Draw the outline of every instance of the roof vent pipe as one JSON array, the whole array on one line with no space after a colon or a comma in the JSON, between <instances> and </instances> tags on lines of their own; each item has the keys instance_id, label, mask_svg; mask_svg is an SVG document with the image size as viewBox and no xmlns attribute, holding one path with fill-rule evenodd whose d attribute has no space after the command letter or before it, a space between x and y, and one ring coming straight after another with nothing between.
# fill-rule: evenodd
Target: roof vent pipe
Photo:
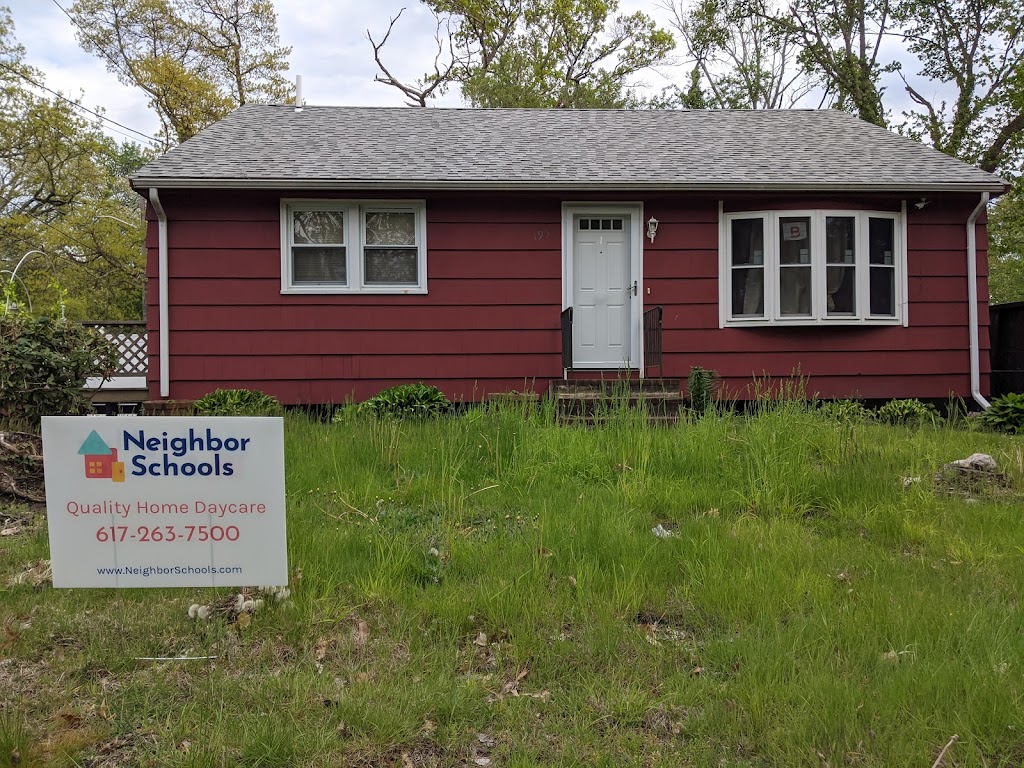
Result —
<instances>
[{"instance_id":1,"label":"roof vent pipe","mask_svg":"<svg viewBox=\"0 0 1024 768\"><path fill-rule=\"evenodd\" d=\"M980 201L971 214L966 224L969 316L970 374L971 394L975 401L986 410L991 404L980 392L980 354L979 331L977 278L977 250L976 221L989 202L989 192L983 192Z\"/></svg>"},{"instance_id":2,"label":"roof vent pipe","mask_svg":"<svg viewBox=\"0 0 1024 768\"><path fill-rule=\"evenodd\" d=\"M295 112L301 112L303 108L302 87L302 75L296 75L295 90Z\"/></svg>"}]
</instances>

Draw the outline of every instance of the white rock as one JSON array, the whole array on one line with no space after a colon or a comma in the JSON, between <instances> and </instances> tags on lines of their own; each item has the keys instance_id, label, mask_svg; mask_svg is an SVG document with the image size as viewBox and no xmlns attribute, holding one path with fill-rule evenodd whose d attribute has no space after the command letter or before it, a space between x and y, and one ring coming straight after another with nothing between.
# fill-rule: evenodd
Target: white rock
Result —
<instances>
[{"instance_id":1,"label":"white rock","mask_svg":"<svg viewBox=\"0 0 1024 768\"><path fill-rule=\"evenodd\" d=\"M665 539L673 536L673 533L664 528L662 524L660 524L651 530L652 534L659 538Z\"/></svg>"},{"instance_id":2,"label":"white rock","mask_svg":"<svg viewBox=\"0 0 1024 768\"><path fill-rule=\"evenodd\" d=\"M979 471L992 472L997 472L997 465L993 457L987 454L976 453L964 459L958 460L951 463L952 466Z\"/></svg>"}]
</instances>

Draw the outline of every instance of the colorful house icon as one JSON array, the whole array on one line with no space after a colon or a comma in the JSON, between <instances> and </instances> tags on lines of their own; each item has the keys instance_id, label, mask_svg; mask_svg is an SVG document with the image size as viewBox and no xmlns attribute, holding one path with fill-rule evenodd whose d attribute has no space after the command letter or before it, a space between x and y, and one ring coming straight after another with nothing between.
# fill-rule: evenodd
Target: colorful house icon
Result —
<instances>
[{"instance_id":1,"label":"colorful house icon","mask_svg":"<svg viewBox=\"0 0 1024 768\"><path fill-rule=\"evenodd\" d=\"M117 460L117 450L109 447L94 429L80 447L78 454L84 456L86 478L93 479L110 479L114 482L125 482L125 468L124 463Z\"/></svg>"}]
</instances>

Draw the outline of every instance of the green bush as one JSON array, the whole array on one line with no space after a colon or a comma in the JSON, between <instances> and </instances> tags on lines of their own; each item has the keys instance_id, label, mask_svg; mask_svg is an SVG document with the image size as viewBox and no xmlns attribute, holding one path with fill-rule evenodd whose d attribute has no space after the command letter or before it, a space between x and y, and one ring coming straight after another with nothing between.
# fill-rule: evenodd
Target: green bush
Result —
<instances>
[{"instance_id":1,"label":"green bush","mask_svg":"<svg viewBox=\"0 0 1024 768\"><path fill-rule=\"evenodd\" d=\"M871 412L860 402L849 400L823 401L818 410L819 415L827 419L840 423L850 423L867 421L871 419Z\"/></svg>"},{"instance_id":2,"label":"green bush","mask_svg":"<svg viewBox=\"0 0 1024 768\"><path fill-rule=\"evenodd\" d=\"M437 387L423 383L411 383L396 386L382 390L376 395L360 405L360 411L373 414L381 418L430 418L445 414L451 408L451 403Z\"/></svg>"},{"instance_id":3,"label":"green bush","mask_svg":"<svg viewBox=\"0 0 1024 768\"><path fill-rule=\"evenodd\" d=\"M890 400L877 411L878 419L884 423L894 425L916 426L926 423L936 423L940 418L937 409L932 405L916 399Z\"/></svg>"},{"instance_id":4,"label":"green bush","mask_svg":"<svg viewBox=\"0 0 1024 768\"><path fill-rule=\"evenodd\" d=\"M698 412L706 412L713 404L715 386L719 375L713 370L703 368L699 366L692 366L687 381L687 388L691 408Z\"/></svg>"},{"instance_id":5,"label":"green bush","mask_svg":"<svg viewBox=\"0 0 1024 768\"><path fill-rule=\"evenodd\" d=\"M196 414L200 416L271 416L280 414L282 409L279 401L275 398L260 391L244 389L218 389L196 401L194 406Z\"/></svg>"},{"instance_id":6,"label":"green bush","mask_svg":"<svg viewBox=\"0 0 1024 768\"><path fill-rule=\"evenodd\" d=\"M979 422L985 426L995 430L1013 433L1019 433L1024 427L1024 394L1016 393L1008 393L992 400L989 408L979 416Z\"/></svg>"},{"instance_id":7,"label":"green bush","mask_svg":"<svg viewBox=\"0 0 1024 768\"><path fill-rule=\"evenodd\" d=\"M109 379L117 369L118 354L114 345L97 331L72 322L18 313L0 317L0 418L22 420L35 425L43 415L74 415L92 412L90 393L83 389L87 378L94 377Z\"/></svg>"}]
</instances>

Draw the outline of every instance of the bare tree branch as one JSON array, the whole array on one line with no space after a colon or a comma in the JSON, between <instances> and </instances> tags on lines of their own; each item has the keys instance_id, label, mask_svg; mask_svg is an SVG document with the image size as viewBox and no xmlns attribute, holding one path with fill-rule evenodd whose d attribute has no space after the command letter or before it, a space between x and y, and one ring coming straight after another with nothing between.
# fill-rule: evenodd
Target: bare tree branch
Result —
<instances>
[{"instance_id":1,"label":"bare tree branch","mask_svg":"<svg viewBox=\"0 0 1024 768\"><path fill-rule=\"evenodd\" d=\"M447 65L441 65L445 44L441 34L442 21L438 18L438 25L435 37L439 49L434 60L434 74L412 85L403 82L393 75L381 59L381 51L386 44L396 24L404 12L406 8L402 8L396 16L390 19L388 29L378 44L368 29L366 35L373 49L375 61L382 74L375 75L374 81L396 88L405 95L410 106L426 107L428 101L435 93L443 90L456 66L457 61L455 57L451 31L449 27L447 44L448 50L453 52Z\"/></svg>"}]
</instances>

